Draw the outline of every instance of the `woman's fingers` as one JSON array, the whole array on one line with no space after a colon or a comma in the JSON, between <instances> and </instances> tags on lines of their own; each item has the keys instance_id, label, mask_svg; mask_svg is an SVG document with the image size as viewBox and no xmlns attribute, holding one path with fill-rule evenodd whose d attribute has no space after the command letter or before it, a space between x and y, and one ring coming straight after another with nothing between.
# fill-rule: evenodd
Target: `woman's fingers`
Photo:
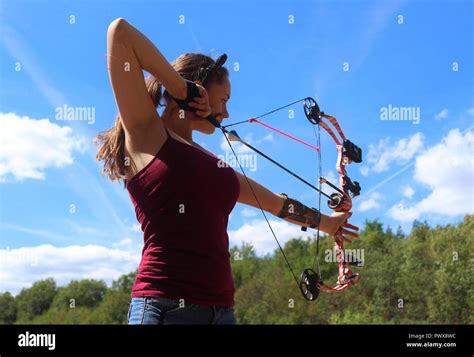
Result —
<instances>
[{"instance_id":1,"label":"woman's fingers","mask_svg":"<svg viewBox=\"0 0 474 357\"><path fill-rule=\"evenodd\" d=\"M190 106L199 107L206 107L207 105L207 103L205 102L200 102L194 101L189 103Z\"/></svg>"},{"instance_id":2,"label":"woman's fingers","mask_svg":"<svg viewBox=\"0 0 474 357\"><path fill-rule=\"evenodd\" d=\"M346 222L344 226L344 227L357 231L359 230L359 227L351 224L347 222Z\"/></svg>"},{"instance_id":3,"label":"woman's fingers","mask_svg":"<svg viewBox=\"0 0 474 357\"><path fill-rule=\"evenodd\" d=\"M346 242L351 243L352 243L352 240L351 240L346 237L342 236L342 237Z\"/></svg>"},{"instance_id":4,"label":"woman's fingers","mask_svg":"<svg viewBox=\"0 0 474 357\"><path fill-rule=\"evenodd\" d=\"M209 107L203 106L205 107L200 107L196 109L200 109L195 112L195 114L198 116L205 118L211 115L211 111Z\"/></svg>"},{"instance_id":5,"label":"woman's fingers","mask_svg":"<svg viewBox=\"0 0 474 357\"><path fill-rule=\"evenodd\" d=\"M206 118L210 115L210 111L205 112L199 111L196 112L197 116L201 117L205 119Z\"/></svg>"},{"instance_id":6,"label":"woman's fingers","mask_svg":"<svg viewBox=\"0 0 474 357\"><path fill-rule=\"evenodd\" d=\"M342 229L341 232L342 234L352 236L350 237L358 238L359 236L359 234L348 230L346 229Z\"/></svg>"},{"instance_id":7,"label":"woman's fingers","mask_svg":"<svg viewBox=\"0 0 474 357\"><path fill-rule=\"evenodd\" d=\"M189 106L196 109L196 114L200 115L208 113L209 116L211 111L210 108L207 104L201 104L193 102L192 102L188 104L190 105Z\"/></svg>"},{"instance_id":8,"label":"woman's fingers","mask_svg":"<svg viewBox=\"0 0 474 357\"><path fill-rule=\"evenodd\" d=\"M195 113L197 116L205 118L211 115L211 110L210 108L208 94L206 90L201 84L197 83L195 84L197 85L199 92L200 96L198 97L194 97L192 102L189 104L191 107L196 109Z\"/></svg>"},{"instance_id":9,"label":"woman's fingers","mask_svg":"<svg viewBox=\"0 0 474 357\"><path fill-rule=\"evenodd\" d=\"M202 86L198 84L196 84L198 88L199 92L201 98L203 98L207 100L208 96L206 89Z\"/></svg>"}]
</instances>

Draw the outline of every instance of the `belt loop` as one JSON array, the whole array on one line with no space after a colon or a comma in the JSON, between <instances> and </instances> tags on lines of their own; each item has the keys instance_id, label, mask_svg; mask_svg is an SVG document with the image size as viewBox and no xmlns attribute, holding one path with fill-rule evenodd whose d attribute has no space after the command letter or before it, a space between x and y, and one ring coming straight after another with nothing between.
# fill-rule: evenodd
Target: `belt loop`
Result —
<instances>
[{"instance_id":1,"label":"belt loop","mask_svg":"<svg viewBox=\"0 0 474 357\"><path fill-rule=\"evenodd\" d=\"M147 297L144 297L143 304L142 314L141 319L141 323L142 325L144 320L146 308L147 302Z\"/></svg>"},{"instance_id":2,"label":"belt loop","mask_svg":"<svg viewBox=\"0 0 474 357\"><path fill-rule=\"evenodd\" d=\"M211 324L217 324L217 319L218 319L216 311L216 307L214 306L212 306L213 318L212 316Z\"/></svg>"}]
</instances>

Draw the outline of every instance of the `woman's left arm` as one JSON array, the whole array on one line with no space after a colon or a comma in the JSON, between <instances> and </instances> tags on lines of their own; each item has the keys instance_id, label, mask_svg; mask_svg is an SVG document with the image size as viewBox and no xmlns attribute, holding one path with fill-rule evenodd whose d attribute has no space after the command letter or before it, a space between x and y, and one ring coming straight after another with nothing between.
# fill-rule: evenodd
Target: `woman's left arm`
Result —
<instances>
[{"instance_id":1,"label":"woman's left arm","mask_svg":"<svg viewBox=\"0 0 474 357\"><path fill-rule=\"evenodd\" d=\"M263 210L276 216L283 206L284 200L284 196L274 193L250 178L247 177L247 179L241 174L236 172L240 185L240 194L237 202L244 204L252 206ZM251 188L246 180L250 182ZM259 201L256 201L255 195Z\"/></svg>"},{"instance_id":2,"label":"woman's left arm","mask_svg":"<svg viewBox=\"0 0 474 357\"><path fill-rule=\"evenodd\" d=\"M308 207L297 201L280 194L276 194L266 188L250 178L247 178L236 171L240 184L240 194L237 202L258 208L288 221L299 226L315 228L319 225L320 230L333 236L339 228L345 224L351 213L339 212L329 216L321 213L317 210ZM358 237L358 234L343 228L343 233L353 237ZM256 200L255 195L259 201Z\"/></svg>"}]
</instances>

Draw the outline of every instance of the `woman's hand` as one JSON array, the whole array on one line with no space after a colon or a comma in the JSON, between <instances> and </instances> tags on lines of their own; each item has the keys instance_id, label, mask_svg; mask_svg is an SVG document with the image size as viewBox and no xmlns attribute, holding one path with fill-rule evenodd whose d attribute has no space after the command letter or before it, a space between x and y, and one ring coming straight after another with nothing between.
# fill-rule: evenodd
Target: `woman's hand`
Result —
<instances>
[{"instance_id":1,"label":"woman's hand","mask_svg":"<svg viewBox=\"0 0 474 357\"><path fill-rule=\"evenodd\" d=\"M333 236L337 233L339 229L342 229L342 233L345 237L345 235L355 238L359 238L359 234L354 232L359 230L359 227L352 225L347 222L348 218L352 215L352 212L335 212L328 217L325 229L325 232Z\"/></svg>"},{"instance_id":2,"label":"woman's hand","mask_svg":"<svg viewBox=\"0 0 474 357\"><path fill-rule=\"evenodd\" d=\"M197 110L196 111L195 113L199 120L207 117L212 114L211 113L211 109L210 107L208 94L206 90L201 84L197 83L195 83L198 88L200 93L200 97L195 97L193 102L189 102L189 106Z\"/></svg>"}]
</instances>

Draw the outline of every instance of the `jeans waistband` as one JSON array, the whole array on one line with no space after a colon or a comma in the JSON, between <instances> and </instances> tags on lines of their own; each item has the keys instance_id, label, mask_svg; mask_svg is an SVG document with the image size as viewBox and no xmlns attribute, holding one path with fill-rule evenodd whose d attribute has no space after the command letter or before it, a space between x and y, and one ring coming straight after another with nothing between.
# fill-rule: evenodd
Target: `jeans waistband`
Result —
<instances>
[{"instance_id":1,"label":"jeans waistband","mask_svg":"<svg viewBox=\"0 0 474 357\"><path fill-rule=\"evenodd\" d=\"M191 307L197 309L205 309L222 310L231 309L234 307L232 306L225 306L207 305L203 305L191 303L186 303L185 299L184 301L184 306L182 307ZM153 299L159 302L165 303L168 304L175 304L179 305L182 301L174 300L160 296L144 296L142 297L134 297L131 299Z\"/></svg>"}]
</instances>

